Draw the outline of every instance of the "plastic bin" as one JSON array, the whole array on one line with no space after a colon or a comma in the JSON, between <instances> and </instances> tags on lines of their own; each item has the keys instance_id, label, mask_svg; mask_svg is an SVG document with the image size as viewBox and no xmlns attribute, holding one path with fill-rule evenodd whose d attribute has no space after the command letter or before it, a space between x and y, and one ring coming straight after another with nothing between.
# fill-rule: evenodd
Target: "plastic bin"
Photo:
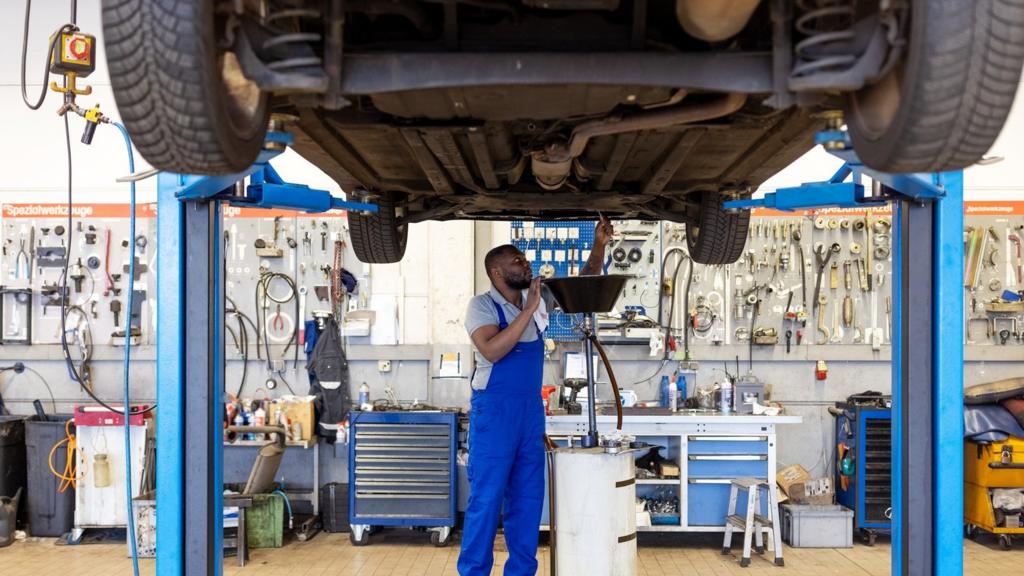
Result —
<instances>
[{"instance_id":1,"label":"plastic bin","mask_svg":"<svg viewBox=\"0 0 1024 576\"><path fill-rule=\"evenodd\" d=\"M0 416L0 497L13 498L19 489L25 489L27 476L27 469L25 443L25 422L28 417L24 416ZM26 507L22 506L21 511L18 515L18 520L22 523L27 522Z\"/></svg>"},{"instance_id":2,"label":"plastic bin","mask_svg":"<svg viewBox=\"0 0 1024 576\"><path fill-rule=\"evenodd\" d=\"M58 537L71 530L74 520L75 492L70 488L63 493L58 493L59 479L51 473L48 461L51 448L66 436L65 427L66 421L71 419L72 415L56 415L46 421L28 420L25 424L25 438L28 480L27 509L28 531L33 537ZM63 446L54 453L53 465L56 470L63 471L67 461L67 454Z\"/></svg>"},{"instance_id":3,"label":"plastic bin","mask_svg":"<svg viewBox=\"0 0 1024 576\"><path fill-rule=\"evenodd\" d=\"M348 499L349 485L342 483L328 483L321 487L319 508L321 516L321 524L324 531L331 533L346 533L350 531L350 526L348 522Z\"/></svg>"},{"instance_id":4,"label":"plastic bin","mask_svg":"<svg viewBox=\"0 0 1024 576\"><path fill-rule=\"evenodd\" d=\"M853 536L853 512L845 507L837 505L822 506L787 504L782 504L781 509L781 538L793 548L852 548Z\"/></svg>"}]
</instances>

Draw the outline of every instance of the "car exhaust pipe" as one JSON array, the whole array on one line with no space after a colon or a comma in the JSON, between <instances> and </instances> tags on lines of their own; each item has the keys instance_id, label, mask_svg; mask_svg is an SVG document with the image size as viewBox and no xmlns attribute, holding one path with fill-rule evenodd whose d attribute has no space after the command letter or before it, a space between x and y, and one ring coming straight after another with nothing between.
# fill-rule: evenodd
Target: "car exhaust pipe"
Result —
<instances>
[{"instance_id":1,"label":"car exhaust pipe","mask_svg":"<svg viewBox=\"0 0 1024 576\"><path fill-rule=\"evenodd\" d=\"M761 0L676 0L676 10L679 23L688 34L696 38L710 42L718 42L726 40L735 36L746 26Z\"/></svg>"},{"instance_id":2,"label":"car exhaust pipe","mask_svg":"<svg viewBox=\"0 0 1024 576\"><path fill-rule=\"evenodd\" d=\"M574 129L567 143L563 140L550 143L543 148L531 154L531 168L539 186L549 190L556 190L566 182L574 163L583 153L590 140L595 137L645 130L650 130L709 120L729 115L741 109L747 98L746 94L730 93L707 101L696 103L689 103L627 115L617 115L582 123Z\"/></svg>"}]
</instances>

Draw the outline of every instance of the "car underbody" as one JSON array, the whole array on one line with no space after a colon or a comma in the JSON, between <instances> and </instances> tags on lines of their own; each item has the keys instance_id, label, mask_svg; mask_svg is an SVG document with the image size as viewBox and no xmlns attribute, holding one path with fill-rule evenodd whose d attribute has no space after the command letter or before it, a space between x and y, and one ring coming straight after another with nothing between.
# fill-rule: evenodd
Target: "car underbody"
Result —
<instances>
[{"instance_id":1,"label":"car underbody","mask_svg":"<svg viewBox=\"0 0 1024 576\"><path fill-rule=\"evenodd\" d=\"M346 100L341 108L303 107L303 97L277 96L272 109L296 118L287 128L296 136L295 149L352 193L397 192L403 200L406 220L592 218L595 210L613 217L693 221L699 206L699 191L745 195L811 148L815 131L823 127L827 100L811 106L765 104L774 95L771 26L766 2L758 7L746 31L719 49L688 36L675 20L674 3L638 2L632 9L576 11L533 10L513 2L457 3L458 18L446 18L443 3L399 1L387 14L360 11L367 3L348 2L340 92ZM649 14L635 13L644 4Z\"/></svg>"}]
</instances>

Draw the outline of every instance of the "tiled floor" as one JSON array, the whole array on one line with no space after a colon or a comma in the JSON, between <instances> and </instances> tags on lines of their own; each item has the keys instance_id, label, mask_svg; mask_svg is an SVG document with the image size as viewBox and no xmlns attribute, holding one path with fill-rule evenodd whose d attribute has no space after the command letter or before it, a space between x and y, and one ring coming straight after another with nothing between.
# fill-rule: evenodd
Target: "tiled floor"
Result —
<instances>
[{"instance_id":1,"label":"tiled floor","mask_svg":"<svg viewBox=\"0 0 1024 576\"><path fill-rule=\"evenodd\" d=\"M432 547L424 534L402 531L375 535L369 546L357 548L350 545L345 534L321 534L306 543L292 543L281 549L253 551L251 562L244 568L236 567L233 557L225 562L225 575L263 576L276 575L312 576L456 576L457 544L441 549ZM642 534L640 540L638 576L687 575L701 574L710 576L787 574L791 576L856 575L889 575L889 545L882 543L873 548L857 545L852 549L785 549L786 568L776 568L769 561L756 558L748 569L739 568L736 551L731 558L719 555L720 543L717 537ZM7 576L39 576L45 574L73 574L77 576L103 576L131 573L124 545L105 545L55 546L52 539L17 543L0 551L0 574ZM999 550L994 540L982 538L980 542L965 542L966 574L976 576L1019 573L1024 559L1024 542L1017 542L1018 549L1006 552ZM548 549L543 545L539 553L540 575L548 575ZM492 574L500 576L505 554L498 552ZM141 560L142 574L154 574L154 560Z\"/></svg>"}]
</instances>

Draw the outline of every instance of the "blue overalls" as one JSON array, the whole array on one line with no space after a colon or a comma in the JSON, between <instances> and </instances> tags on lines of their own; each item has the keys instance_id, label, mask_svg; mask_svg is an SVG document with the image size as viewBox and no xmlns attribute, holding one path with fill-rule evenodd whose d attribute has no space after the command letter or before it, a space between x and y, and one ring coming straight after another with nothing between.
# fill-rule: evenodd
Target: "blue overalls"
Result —
<instances>
[{"instance_id":1,"label":"blue overalls","mask_svg":"<svg viewBox=\"0 0 1024 576\"><path fill-rule=\"evenodd\" d=\"M543 373L543 339L538 330L538 338L531 342L518 342L513 350L493 365L486 389L473 391L471 402L468 475L471 489L464 522L461 552L457 563L460 576L485 576L490 574L493 564L493 544L500 517L510 557L504 567L504 576L534 576L538 566L536 559L540 522L544 499L545 450L544 446L545 416L541 392ZM502 331L508 327L503 309L494 301Z\"/></svg>"}]
</instances>

